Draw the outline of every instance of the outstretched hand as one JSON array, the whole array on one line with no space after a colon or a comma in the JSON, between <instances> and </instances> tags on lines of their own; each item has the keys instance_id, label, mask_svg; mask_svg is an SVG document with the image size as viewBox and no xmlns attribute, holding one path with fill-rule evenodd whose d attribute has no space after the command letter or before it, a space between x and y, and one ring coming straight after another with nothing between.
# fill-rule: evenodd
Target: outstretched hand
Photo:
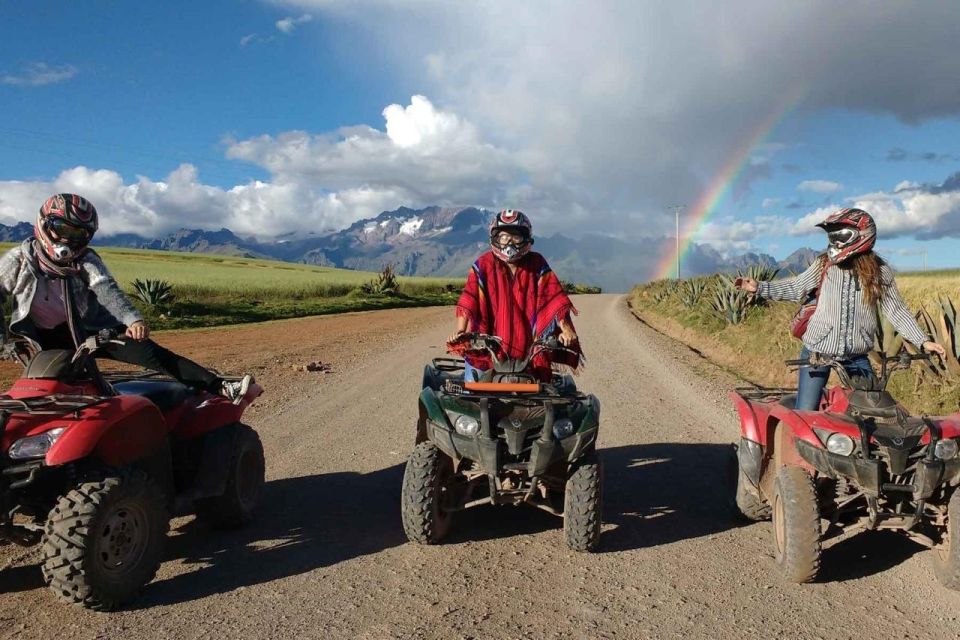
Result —
<instances>
[{"instance_id":1,"label":"outstretched hand","mask_svg":"<svg viewBox=\"0 0 960 640\"><path fill-rule=\"evenodd\" d=\"M447 339L447 343L451 343L455 342L462 336L467 332L461 330L457 330L450 334Z\"/></svg>"},{"instance_id":2,"label":"outstretched hand","mask_svg":"<svg viewBox=\"0 0 960 640\"><path fill-rule=\"evenodd\" d=\"M755 279L746 277L737 277L734 282L734 286L738 289L751 293L756 293L758 289L758 283Z\"/></svg>"}]
</instances>

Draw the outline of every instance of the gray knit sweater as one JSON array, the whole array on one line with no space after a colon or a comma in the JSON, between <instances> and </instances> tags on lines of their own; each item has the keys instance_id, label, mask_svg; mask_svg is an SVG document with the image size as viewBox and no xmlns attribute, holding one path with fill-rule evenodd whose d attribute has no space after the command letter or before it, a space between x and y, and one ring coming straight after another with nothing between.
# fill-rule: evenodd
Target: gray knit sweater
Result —
<instances>
[{"instance_id":1,"label":"gray knit sweater","mask_svg":"<svg viewBox=\"0 0 960 640\"><path fill-rule=\"evenodd\" d=\"M874 307L868 305L858 279L852 270L830 265L819 297L816 310L809 323L802 342L810 351L836 357L858 356L872 350L877 329L877 315ZM892 269L884 264L881 274L884 284L884 294L879 302L880 310L904 338L919 348L931 338L925 335L906 306L896 286ZM820 284L822 263L818 260L800 275L771 282L759 282L757 296L767 299L801 301Z\"/></svg>"},{"instance_id":2,"label":"gray knit sweater","mask_svg":"<svg viewBox=\"0 0 960 640\"><path fill-rule=\"evenodd\" d=\"M129 325L144 319L120 288L95 250L87 250L78 262L79 270L77 275L68 277L82 330L93 333L103 329ZM39 269L31 240L27 240L11 249L0 258L0 297L13 296L14 305L9 324L10 332L34 339L35 328L29 316L37 285L38 278L48 278ZM60 286L51 282L50 286Z\"/></svg>"}]
</instances>

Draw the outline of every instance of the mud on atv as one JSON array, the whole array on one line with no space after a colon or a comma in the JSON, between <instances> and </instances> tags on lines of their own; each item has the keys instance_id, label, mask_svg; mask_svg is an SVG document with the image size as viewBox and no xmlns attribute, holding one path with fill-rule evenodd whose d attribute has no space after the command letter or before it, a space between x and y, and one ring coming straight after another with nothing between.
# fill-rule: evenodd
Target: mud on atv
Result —
<instances>
[{"instance_id":1,"label":"mud on atv","mask_svg":"<svg viewBox=\"0 0 960 640\"><path fill-rule=\"evenodd\" d=\"M596 447L600 408L598 398L578 392L571 376L554 375L550 383L539 383L528 371L528 364L541 352L562 349L554 339L536 342L523 360L498 360L500 340L483 334L466 334L461 340L469 341L471 350L489 352L495 366L475 381L464 382L464 360L438 357L425 367L414 451L407 462L402 488L402 521L408 539L421 544L436 544L447 535L456 512L482 505L530 505L563 518L566 543L572 550L591 551L597 546L601 530L602 466Z\"/></svg>"},{"instance_id":2,"label":"mud on atv","mask_svg":"<svg viewBox=\"0 0 960 640\"><path fill-rule=\"evenodd\" d=\"M892 371L909 368L913 361L929 359L929 354L881 357L882 375L876 380L850 377L838 360L816 355L809 360L787 361L792 366L829 366L838 374L841 384L827 390L819 411L795 410L796 393L780 389L739 389L730 394L741 418L741 437L737 455L736 505L742 515L751 520L772 519L775 560L786 580L803 583L815 580L820 569L822 542L848 532L883 529L899 531L933 550L931 557L936 576L947 588L960 589L960 509L958 441L960 434L960 412L947 417L913 416L885 390Z\"/></svg>"},{"instance_id":3,"label":"mud on atv","mask_svg":"<svg viewBox=\"0 0 960 640\"><path fill-rule=\"evenodd\" d=\"M236 526L251 518L259 500L264 478L263 450L257 432L240 422L243 411L263 390L253 384L239 404L160 378L155 372L102 374L93 360L96 350L116 334L107 331L84 342L75 353L59 350L16 352L26 369L0 401L0 544L42 545L42 575L59 600L97 610L111 610L131 601L154 576L161 560L170 516L192 513L216 526Z\"/></svg>"}]
</instances>

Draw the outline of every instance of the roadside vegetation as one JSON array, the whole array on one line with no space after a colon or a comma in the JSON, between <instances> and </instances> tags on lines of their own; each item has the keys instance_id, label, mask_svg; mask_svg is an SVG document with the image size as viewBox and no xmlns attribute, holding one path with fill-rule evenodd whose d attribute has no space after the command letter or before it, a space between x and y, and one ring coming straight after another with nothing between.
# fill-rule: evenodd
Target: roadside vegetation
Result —
<instances>
[{"instance_id":1,"label":"roadside vegetation","mask_svg":"<svg viewBox=\"0 0 960 640\"><path fill-rule=\"evenodd\" d=\"M753 383L771 386L796 387L796 373L788 370L783 361L797 357L802 344L790 335L789 323L799 304L790 302L766 302L733 288L732 276L715 275L682 280L662 280L634 287L629 296L633 311L646 322L695 348L711 359ZM960 302L960 270L900 274L897 279L898 287L923 328L948 350L948 359L938 366L915 366L911 371L894 374L889 390L911 410L939 414L956 412L960 405L960 330L957 307ZM876 337L875 356L882 352L893 355L905 344L887 320L882 318L882 326ZM760 281L792 275L772 269L753 268L743 273Z\"/></svg>"}]
</instances>

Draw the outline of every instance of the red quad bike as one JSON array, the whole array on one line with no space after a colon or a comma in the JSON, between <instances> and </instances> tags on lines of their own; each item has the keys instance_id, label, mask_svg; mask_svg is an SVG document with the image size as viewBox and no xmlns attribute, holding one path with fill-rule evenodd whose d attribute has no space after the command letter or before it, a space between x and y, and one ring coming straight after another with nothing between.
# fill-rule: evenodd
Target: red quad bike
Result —
<instances>
[{"instance_id":1,"label":"red quad bike","mask_svg":"<svg viewBox=\"0 0 960 640\"><path fill-rule=\"evenodd\" d=\"M792 366L830 366L839 376L841 384L827 390L819 411L795 411L796 394L782 389L739 389L730 394L742 420L735 503L744 517L757 521L773 517L775 561L787 580L802 583L814 581L820 566L822 542L851 531L886 529L899 531L934 551L930 556L936 576L947 588L960 589L960 493L955 490L960 481L958 442L960 435L960 413L945 417L911 416L885 389L891 373L931 356L905 354L882 358L882 373L877 381L849 376L837 360L821 356L786 362Z\"/></svg>"},{"instance_id":2,"label":"red quad bike","mask_svg":"<svg viewBox=\"0 0 960 640\"><path fill-rule=\"evenodd\" d=\"M240 422L244 410L263 390L253 384L239 404L159 377L156 373L101 374L92 358L99 347L116 336L106 331L87 340L73 353L62 350L39 351L31 358L21 342L9 350L26 366L23 375L0 400L0 544L42 545L42 575L58 599L96 610L112 610L132 600L154 576L161 559L170 516L192 513L216 526L234 526L251 519L265 479L263 451L257 432Z\"/></svg>"}]
</instances>

